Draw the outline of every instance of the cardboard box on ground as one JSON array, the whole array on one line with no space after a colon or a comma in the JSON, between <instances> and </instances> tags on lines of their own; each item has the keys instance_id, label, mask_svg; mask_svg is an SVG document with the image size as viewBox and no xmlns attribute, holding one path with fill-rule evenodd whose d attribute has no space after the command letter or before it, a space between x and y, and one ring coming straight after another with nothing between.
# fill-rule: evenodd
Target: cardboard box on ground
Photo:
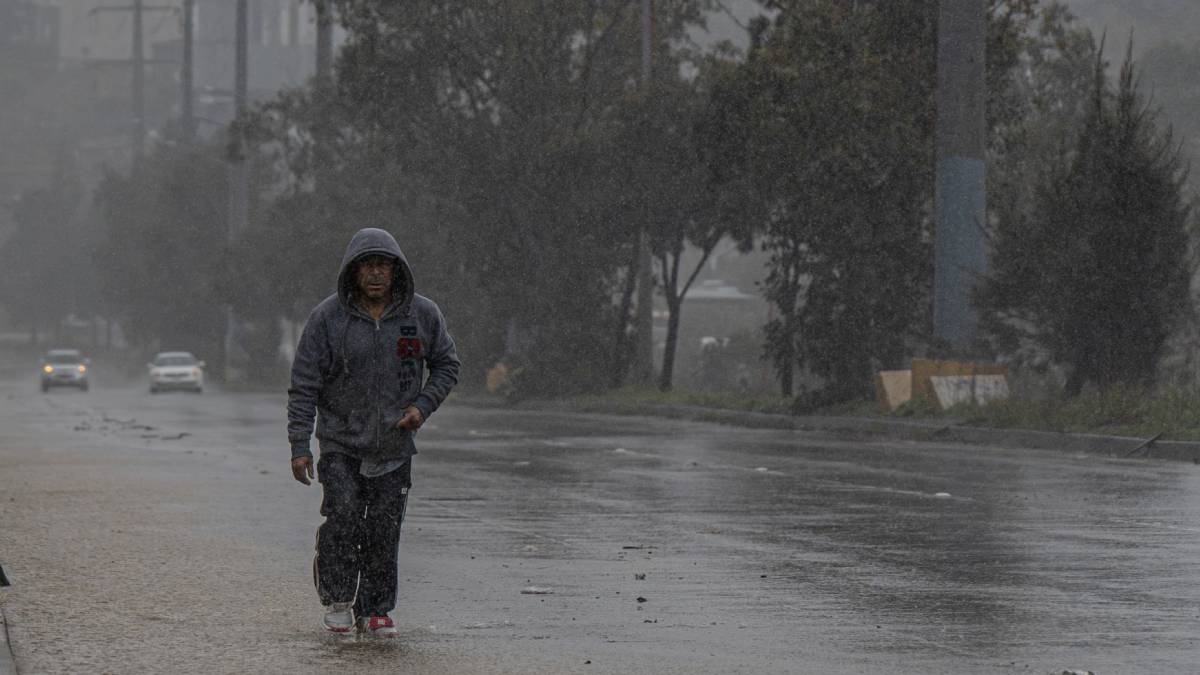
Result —
<instances>
[{"instance_id":1,"label":"cardboard box on ground","mask_svg":"<svg viewBox=\"0 0 1200 675\"><path fill-rule=\"evenodd\" d=\"M996 400L1006 399L1009 395L1007 366L998 364L922 359L914 359L910 370L879 371L875 379L877 399L883 410L894 410L917 397L923 399L939 410L946 410L958 404L973 402L981 405Z\"/></svg>"}]
</instances>

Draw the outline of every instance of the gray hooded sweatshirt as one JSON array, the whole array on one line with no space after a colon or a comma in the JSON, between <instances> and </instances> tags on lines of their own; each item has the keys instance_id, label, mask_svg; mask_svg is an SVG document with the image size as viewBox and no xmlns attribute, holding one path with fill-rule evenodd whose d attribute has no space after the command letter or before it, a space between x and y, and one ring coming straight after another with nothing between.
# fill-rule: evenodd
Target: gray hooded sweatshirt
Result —
<instances>
[{"instance_id":1,"label":"gray hooded sweatshirt","mask_svg":"<svg viewBox=\"0 0 1200 675\"><path fill-rule=\"evenodd\" d=\"M427 421L457 382L460 365L454 342L447 331L443 315L434 302L414 292L413 275L404 255L393 236L382 229L368 228L356 232L346 250L338 277L337 293L323 300L309 315L292 364L288 404L288 434L293 458L312 455L309 444L314 422L321 451L343 453L363 460L363 471L373 475L400 466L417 452L411 431L394 428L409 405L417 407ZM357 306L353 262L372 253L396 258L392 301L378 322Z\"/></svg>"}]
</instances>

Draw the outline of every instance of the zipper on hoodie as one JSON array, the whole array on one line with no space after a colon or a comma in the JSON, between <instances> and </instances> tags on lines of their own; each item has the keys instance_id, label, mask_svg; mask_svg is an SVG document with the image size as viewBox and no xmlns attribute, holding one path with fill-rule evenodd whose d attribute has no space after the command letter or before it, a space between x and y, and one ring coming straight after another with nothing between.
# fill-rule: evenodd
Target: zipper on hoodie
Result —
<instances>
[{"instance_id":1,"label":"zipper on hoodie","mask_svg":"<svg viewBox=\"0 0 1200 675\"><path fill-rule=\"evenodd\" d=\"M379 340L380 328L380 324L379 319L372 317L375 325L375 332L373 336L374 355L376 362L376 366L373 370L373 378L375 390L374 397L376 408L376 423L375 448L377 454L382 454L382 409L380 405L380 400L382 392L382 387L379 381L379 373L380 369L378 365L380 358Z\"/></svg>"}]
</instances>

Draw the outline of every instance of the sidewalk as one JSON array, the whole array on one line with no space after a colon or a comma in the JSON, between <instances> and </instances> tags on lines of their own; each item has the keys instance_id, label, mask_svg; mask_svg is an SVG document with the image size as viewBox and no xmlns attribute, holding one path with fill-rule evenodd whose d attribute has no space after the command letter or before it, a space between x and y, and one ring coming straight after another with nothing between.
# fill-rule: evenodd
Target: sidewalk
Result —
<instances>
[{"instance_id":1,"label":"sidewalk","mask_svg":"<svg viewBox=\"0 0 1200 675\"><path fill-rule=\"evenodd\" d=\"M716 423L754 428L789 429L800 431L815 431L862 436L874 436L922 442L946 442L1090 454L1120 458L1131 457L1162 459L1200 463L1200 442L1163 440L1093 434L973 427L954 420L905 420L879 417L795 416L682 405L645 404L632 408L630 404L595 402L580 407L566 402L529 401L518 404L518 408L658 417Z\"/></svg>"}]
</instances>

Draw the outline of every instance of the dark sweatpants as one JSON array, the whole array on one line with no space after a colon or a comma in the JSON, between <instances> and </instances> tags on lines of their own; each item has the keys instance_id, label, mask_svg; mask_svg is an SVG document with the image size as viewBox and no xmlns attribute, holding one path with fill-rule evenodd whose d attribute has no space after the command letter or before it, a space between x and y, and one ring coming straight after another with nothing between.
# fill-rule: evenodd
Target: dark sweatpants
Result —
<instances>
[{"instance_id":1,"label":"dark sweatpants","mask_svg":"<svg viewBox=\"0 0 1200 675\"><path fill-rule=\"evenodd\" d=\"M411 462L383 476L365 477L359 473L360 460L340 453L323 453L317 464L318 479L324 489L321 512L326 521L318 528L314 569L314 580L322 604L354 601L355 616L384 616L396 605L398 544L411 478Z\"/></svg>"}]
</instances>

